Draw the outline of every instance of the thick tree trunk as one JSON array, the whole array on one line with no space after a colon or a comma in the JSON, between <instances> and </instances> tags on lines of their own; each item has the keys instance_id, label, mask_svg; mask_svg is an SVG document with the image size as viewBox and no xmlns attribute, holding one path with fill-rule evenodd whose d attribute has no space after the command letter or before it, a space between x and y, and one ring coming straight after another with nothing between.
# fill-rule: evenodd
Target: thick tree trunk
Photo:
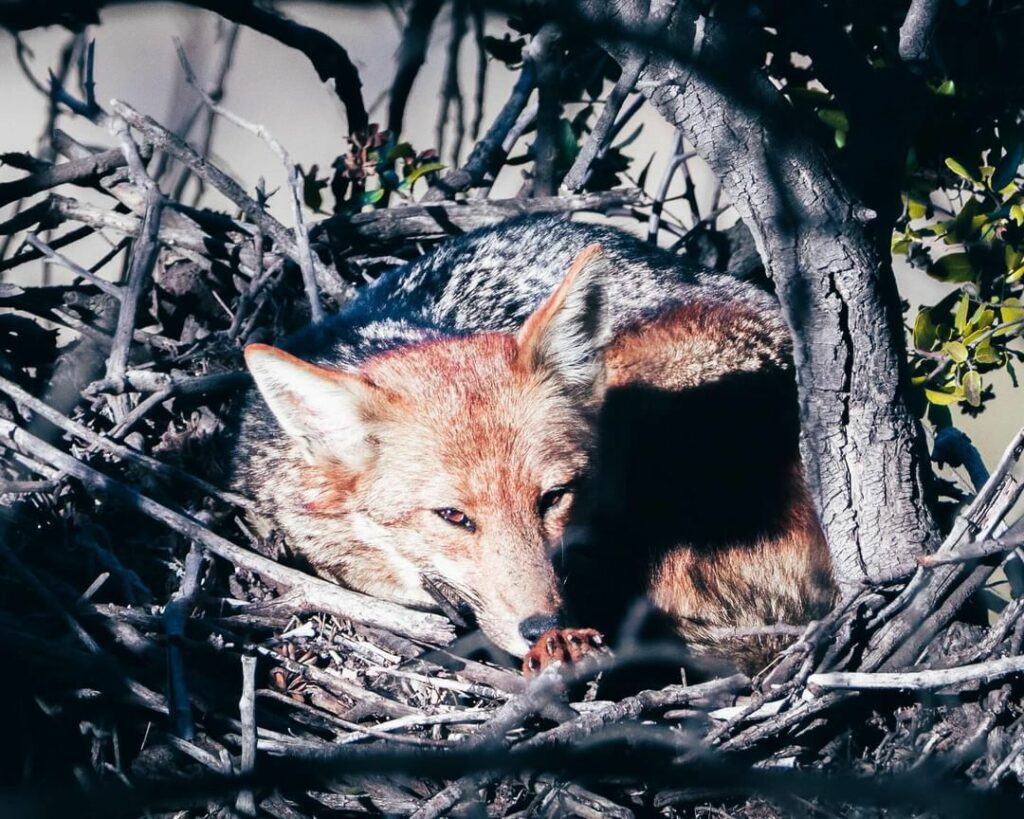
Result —
<instances>
[{"instance_id":1,"label":"thick tree trunk","mask_svg":"<svg viewBox=\"0 0 1024 819\"><path fill-rule=\"evenodd\" d=\"M889 225L870 224L877 217L854 201L834 173L822 151L809 138L797 132L789 105L755 65L748 72L737 41L726 36L722 21L690 17L671 3L621 0L614 7L622 23L632 25L661 17L678 32L678 42L694 42L693 58L685 65L670 57L650 55L637 87L666 119L681 131L718 177L753 236L768 273L774 281L793 336L801 406L803 459L833 556L837 577L847 592L865 580L884 578L909 565L914 556L937 542L937 530L925 500L927 457L919 426L903 400L904 343L888 246ZM606 48L623 67L632 55L632 46L608 41ZM594 17L609 13L607 4L590 0L588 6Z\"/></svg>"}]
</instances>

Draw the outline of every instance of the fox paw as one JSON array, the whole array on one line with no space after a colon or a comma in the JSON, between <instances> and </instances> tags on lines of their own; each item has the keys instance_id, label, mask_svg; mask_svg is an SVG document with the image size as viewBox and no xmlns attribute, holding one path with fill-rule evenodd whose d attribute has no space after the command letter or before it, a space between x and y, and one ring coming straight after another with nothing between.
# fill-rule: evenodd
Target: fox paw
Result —
<instances>
[{"instance_id":1,"label":"fox paw","mask_svg":"<svg viewBox=\"0 0 1024 819\"><path fill-rule=\"evenodd\" d=\"M523 675L528 679L535 677L554 662L562 662L565 668L577 664L586 656L593 653L608 653L603 637L599 632L593 629L551 629L543 634L524 657L522 668Z\"/></svg>"}]
</instances>

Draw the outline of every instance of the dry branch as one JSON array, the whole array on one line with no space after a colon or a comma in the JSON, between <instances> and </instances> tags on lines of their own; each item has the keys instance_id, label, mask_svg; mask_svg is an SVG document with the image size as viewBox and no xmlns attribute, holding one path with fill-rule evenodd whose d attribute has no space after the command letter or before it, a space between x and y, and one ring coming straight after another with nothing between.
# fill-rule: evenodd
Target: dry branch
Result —
<instances>
[{"instance_id":1,"label":"dry branch","mask_svg":"<svg viewBox=\"0 0 1024 819\"><path fill-rule=\"evenodd\" d=\"M387 629L411 638L442 645L450 642L454 635L448 622L434 614L415 612L354 592L297 571L242 548L213 533L201 524L156 502L128 486L97 471L7 421L0 419L0 434L29 453L77 478L91 491L98 492L145 514L182 535L203 545L207 550L240 568L255 572L299 594L311 607L362 623Z\"/></svg>"},{"instance_id":2,"label":"dry branch","mask_svg":"<svg viewBox=\"0 0 1024 819\"><path fill-rule=\"evenodd\" d=\"M1024 673L1024 657L1016 656L955 668L893 673L871 673L841 672L814 674L809 677L808 684L812 689L833 690L839 689L852 690L883 690L887 689L920 691L965 685L971 683L990 683L1008 676Z\"/></svg>"}]
</instances>

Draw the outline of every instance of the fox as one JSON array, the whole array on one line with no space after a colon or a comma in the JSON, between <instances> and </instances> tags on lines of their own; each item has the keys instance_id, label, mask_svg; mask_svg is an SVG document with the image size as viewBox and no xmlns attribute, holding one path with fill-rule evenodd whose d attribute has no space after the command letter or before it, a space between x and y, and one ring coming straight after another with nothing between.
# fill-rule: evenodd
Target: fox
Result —
<instances>
[{"instance_id":1,"label":"fox","mask_svg":"<svg viewBox=\"0 0 1024 819\"><path fill-rule=\"evenodd\" d=\"M780 647L766 625L807 623L825 614L836 599L829 554L803 474L799 451L799 419L790 336L775 296L757 285L712 272L612 227L553 217L522 217L452 238L429 253L382 275L338 313L277 345L249 344L243 354L254 383L244 402L233 464L233 485L254 500L255 514L283 535L293 554L320 575L358 591L416 608L437 609L439 598L468 606L488 640L535 670L554 654L575 656L574 645L613 634L638 600L646 602L694 654L751 669Z\"/></svg>"}]
</instances>

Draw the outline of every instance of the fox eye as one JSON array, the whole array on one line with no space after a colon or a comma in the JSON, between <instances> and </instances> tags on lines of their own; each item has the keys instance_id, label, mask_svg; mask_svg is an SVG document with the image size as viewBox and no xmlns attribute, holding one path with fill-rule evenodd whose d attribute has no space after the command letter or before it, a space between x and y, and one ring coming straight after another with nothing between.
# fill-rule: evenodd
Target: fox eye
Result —
<instances>
[{"instance_id":1,"label":"fox eye","mask_svg":"<svg viewBox=\"0 0 1024 819\"><path fill-rule=\"evenodd\" d=\"M563 506L573 492L573 488L570 484L553 487L553 488L543 493L538 502L538 507L539 511L542 516L551 511Z\"/></svg>"},{"instance_id":2,"label":"fox eye","mask_svg":"<svg viewBox=\"0 0 1024 819\"><path fill-rule=\"evenodd\" d=\"M453 508L440 508L433 510L437 515L450 524L463 528L472 533L476 531L476 524L463 511Z\"/></svg>"}]
</instances>

